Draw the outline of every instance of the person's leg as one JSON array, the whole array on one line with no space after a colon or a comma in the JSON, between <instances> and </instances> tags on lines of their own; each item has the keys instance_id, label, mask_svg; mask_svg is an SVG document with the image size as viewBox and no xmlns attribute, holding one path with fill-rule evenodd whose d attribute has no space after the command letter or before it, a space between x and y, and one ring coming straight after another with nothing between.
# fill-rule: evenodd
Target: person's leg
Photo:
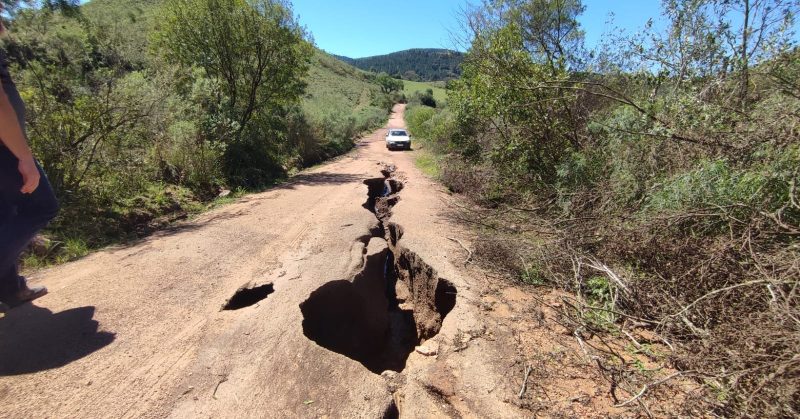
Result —
<instances>
[{"instance_id":1,"label":"person's leg","mask_svg":"<svg viewBox=\"0 0 800 419\"><path fill-rule=\"evenodd\" d=\"M16 294L27 286L24 278L19 275L17 264L7 267L2 274L2 281L0 281L0 301L11 301Z\"/></svg>"},{"instance_id":2,"label":"person's leg","mask_svg":"<svg viewBox=\"0 0 800 419\"><path fill-rule=\"evenodd\" d=\"M22 182L21 177L16 170L16 158L4 147L0 146L0 300L5 301L14 298L19 291L26 289L26 285L24 279L18 275L17 266L19 256L37 232L45 226L58 213L58 204L51 187L40 166L39 170L42 177L38 187L32 194L23 194L19 192ZM11 166L15 170L8 170Z\"/></svg>"},{"instance_id":3,"label":"person's leg","mask_svg":"<svg viewBox=\"0 0 800 419\"><path fill-rule=\"evenodd\" d=\"M17 265L20 254L37 232L47 224L58 213L58 204L48 180L37 162L41 178L38 188L32 194L22 194L20 190L22 186L22 178L18 168L19 161L4 145L0 144L0 300L11 305L36 298L46 293L46 289L31 290L17 271ZM4 55L0 51L0 82L13 107L23 132L26 132L25 116L26 112L24 104L6 68Z\"/></svg>"}]
</instances>

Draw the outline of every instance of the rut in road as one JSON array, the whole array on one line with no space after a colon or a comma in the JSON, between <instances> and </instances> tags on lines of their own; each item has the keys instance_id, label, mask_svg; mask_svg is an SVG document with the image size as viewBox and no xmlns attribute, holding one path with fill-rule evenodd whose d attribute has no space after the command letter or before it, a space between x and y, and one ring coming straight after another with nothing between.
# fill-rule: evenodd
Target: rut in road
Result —
<instances>
[{"instance_id":1,"label":"rut in road","mask_svg":"<svg viewBox=\"0 0 800 419\"><path fill-rule=\"evenodd\" d=\"M265 299L274 292L274 287L272 283L268 283L261 285L254 285L251 283L247 283L238 289L231 298L224 303L221 310L237 310L254 305Z\"/></svg>"},{"instance_id":2,"label":"rut in road","mask_svg":"<svg viewBox=\"0 0 800 419\"><path fill-rule=\"evenodd\" d=\"M400 372L405 368L407 358L417 345L437 334L445 317L455 307L457 290L451 282L439 277L436 271L413 252L401 246L402 226L389 222L392 207L399 201L403 183L394 177L394 167L388 166L382 170L383 177L365 180L368 190L368 198L363 206L375 214L378 224L365 236L358 239L364 244L363 269L350 280L340 280L328 282L313 292L300 306L304 318L303 329L305 336L327 349L354 359L376 374L389 370Z\"/></svg>"}]
</instances>

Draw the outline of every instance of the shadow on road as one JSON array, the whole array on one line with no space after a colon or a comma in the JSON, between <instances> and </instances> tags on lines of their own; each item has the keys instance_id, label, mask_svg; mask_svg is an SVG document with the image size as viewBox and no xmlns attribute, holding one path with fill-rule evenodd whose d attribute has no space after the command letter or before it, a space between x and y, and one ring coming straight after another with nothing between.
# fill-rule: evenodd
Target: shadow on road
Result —
<instances>
[{"instance_id":1,"label":"shadow on road","mask_svg":"<svg viewBox=\"0 0 800 419\"><path fill-rule=\"evenodd\" d=\"M93 319L95 308L90 306L71 309L54 314L49 310L29 304L9 311L0 321L0 376L27 374L60 367L82 358L110 344L116 338L114 333L98 331L99 323Z\"/></svg>"},{"instance_id":2,"label":"shadow on road","mask_svg":"<svg viewBox=\"0 0 800 419\"><path fill-rule=\"evenodd\" d=\"M357 182L362 182L364 177L355 174L339 173L323 171L325 172L307 173L301 173L291 177L286 183L285 183L274 188L277 189L293 189L298 186L334 185Z\"/></svg>"}]
</instances>

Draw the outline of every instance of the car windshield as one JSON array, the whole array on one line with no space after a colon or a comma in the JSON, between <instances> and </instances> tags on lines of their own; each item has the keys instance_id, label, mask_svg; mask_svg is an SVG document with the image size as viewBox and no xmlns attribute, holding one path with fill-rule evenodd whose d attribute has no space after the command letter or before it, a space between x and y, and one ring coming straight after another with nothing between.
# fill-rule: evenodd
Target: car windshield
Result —
<instances>
[{"instance_id":1,"label":"car windshield","mask_svg":"<svg viewBox=\"0 0 800 419\"><path fill-rule=\"evenodd\" d=\"M392 131L391 135L394 136L407 136L407 133L404 131Z\"/></svg>"}]
</instances>

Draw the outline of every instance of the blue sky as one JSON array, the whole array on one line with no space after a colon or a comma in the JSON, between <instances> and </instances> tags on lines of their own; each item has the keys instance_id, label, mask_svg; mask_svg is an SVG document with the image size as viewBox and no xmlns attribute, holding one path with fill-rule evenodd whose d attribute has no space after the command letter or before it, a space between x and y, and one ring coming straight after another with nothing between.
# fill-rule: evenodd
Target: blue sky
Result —
<instances>
[{"instance_id":1,"label":"blue sky","mask_svg":"<svg viewBox=\"0 0 800 419\"><path fill-rule=\"evenodd\" d=\"M355 58L385 54L411 48L455 48L450 34L459 29L459 11L467 4L467 0L405 0L401 2L366 0L292 0L295 14L299 15L300 21L314 36L317 46L331 53ZM587 48L593 48L604 33L616 26L630 32L642 27L649 18L658 18L660 11L660 0L583 0L587 10L580 19L586 33ZM614 13L614 26L605 25L610 13Z\"/></svg>"}]
</instances>

